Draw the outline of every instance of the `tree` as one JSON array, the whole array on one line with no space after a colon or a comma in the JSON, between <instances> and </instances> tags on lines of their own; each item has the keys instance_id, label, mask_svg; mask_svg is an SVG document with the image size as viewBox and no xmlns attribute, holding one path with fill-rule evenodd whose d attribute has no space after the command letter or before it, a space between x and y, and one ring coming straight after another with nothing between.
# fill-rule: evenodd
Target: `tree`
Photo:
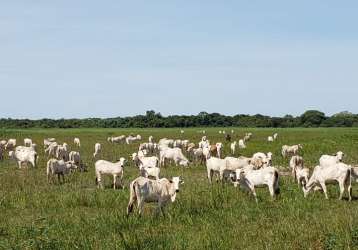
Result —
<instances>
[{"instance_id":1,"label":"tree","mask_svg":"<svg viewBox=\"0 0 358 250\"><path fill-rule=\"evenodd\" d=\"M321 124L326 118L324 113L316 110L309 110L302 114L301 117L301 124L305 127L317 127L321 125Z\"/></svg>"}]
</instances>

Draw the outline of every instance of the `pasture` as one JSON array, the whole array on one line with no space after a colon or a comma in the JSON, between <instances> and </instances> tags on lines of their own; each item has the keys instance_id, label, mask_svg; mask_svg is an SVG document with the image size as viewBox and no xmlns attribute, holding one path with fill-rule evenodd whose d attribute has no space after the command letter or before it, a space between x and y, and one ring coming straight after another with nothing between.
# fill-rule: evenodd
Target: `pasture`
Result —
<instances>
[{"instance_id":1,"label":"pasture","mask_svg":"<svg viewBox=\"0 0 358 250\"><path fill-rule=\"evenodd\" d=\"M176 167L172 165L162 169L161 177L182 176L185 182L182 186L175 203L167 205L165 217L154 217L155 205L146 205L142 218L135 215L126 218L126 210L129 194L128 183L138 176L138 171L130 160L130 155L137 151L139 143L128 145L107 143L107 136L133 133L142 135L142 142L147 141L149 135L153 135L155 142L164 137L176 139L184 138L196 143L202 138L198 128L190 128L180 135L180 129L74 129L62 130L58 129L40 130L0 130L0 138L16 138L19 146L25 137L31 138L38 145L39 167L18 169L15 162L7 158L0 162L0 249L343 249L358 249L358 185L353 185L353 202L338 200L338 186L329 186L330 200L325 200L321 192L311 193L305 200L301 190L290 176L280 177L281 193L277 200L271 200L266 189L256 189L260 201L256 204L253 197L229 183L223 185L216 183L208 185L205 166L194 164L187 168ZM344 162L354 165L358 163L358 129L250 129L234 128L233 140L241 139L246 132L253 132L253 137L244 150L238 150L238 155L250 156L256 152L273 152L273 166L288 167L288 160L281 157L281 145L302 143L306 166L313 168L322 154L332 154L340 150L346 154ZM55 137L58 142L67 142L74 149L73 138L78 136L81 140L80 152L84 162L88 167L88 172L82 173L77 172L67 177L65 184L48 184L45 169L47 158L44 154L43 139L49 137ZM114 161L124 156L128 161L124 173L125 190L115 190L111 189L112 177L104 177L105 190L96 190L93 155L95 142L102 143L102 152L99 158ZM223 128L206 128L206 134L212 143L220 141L224 143L224 156L230 155L230 145L226 143L223 135L217 132ZM278 141L267 143L267 137L275 132L279 133ZM232 128L225 128L227 133Z\"/></svg>"}]
</instances>

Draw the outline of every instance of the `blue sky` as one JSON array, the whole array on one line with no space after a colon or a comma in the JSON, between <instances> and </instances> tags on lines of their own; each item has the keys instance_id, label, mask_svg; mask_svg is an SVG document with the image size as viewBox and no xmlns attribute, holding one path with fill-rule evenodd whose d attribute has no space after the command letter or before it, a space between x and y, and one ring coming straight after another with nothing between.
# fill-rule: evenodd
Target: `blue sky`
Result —
<instances>
[{"instance_id":1,"label":"blue sky","mask_svg":"<svg viewBox=\"0 0 358 250\"><path fill-rule=\"evenodd\" d=\"M358 1L273 1L90 1L42 0L34 1L6 0L1 3L0 18L0 117L27 118L56 118L109 117L142 114L147 110L153 109L165 115L174 114L196 114L203 111L227 114L262 114L280 116L287 114L298 115L308 109L318 109L329 114L345 110L358 113L358 27Z\"/></svg>"}]
</instances>

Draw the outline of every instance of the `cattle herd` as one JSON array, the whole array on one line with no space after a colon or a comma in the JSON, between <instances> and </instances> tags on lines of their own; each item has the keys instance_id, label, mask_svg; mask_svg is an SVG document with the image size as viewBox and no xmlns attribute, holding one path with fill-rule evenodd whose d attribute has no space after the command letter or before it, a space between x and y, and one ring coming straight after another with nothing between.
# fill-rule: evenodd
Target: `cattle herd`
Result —
<instances>
[{"instance_id":1,"label":"cattle herd","mask_svg":"<svg viewBox=\"0 0 358 250\"><path fill-rule=\"evenodd\" d=\"M223 142L210 143L206 135L197 143L182 139L178 140L162 138L155 142L153 136L149 136L147 143L140 143L143 138L139 135L121 136L115 137L107 137L108 143L132 144L139 141L138 151L132 154L131 159L138 170L138 177L129 183L130 193L127 211L128 216L136 204L140 215L145 203L154 202L158 204L158 212L163 213L163 208L167 203L175 201L180 185L184 183L181 177L161 178L160 169L167 166L169 162L181 167L188 167L193 163L206 165L208 182L212 183L214 175L217 181L231 183L235 186L239 186L253 194L257 203L255 187L267 186L270 194L273 198L280 193L279 178L283 173L272 165L273 154L259 152L250 157L235 157L231 156L223 157ZM281 153L284 158L290 158L289 165L292 176L301 188L305 198L311 190L323 190L326 199L328 199L326 184L331 183L338 183L340 192L339 200L343 198L344 192L347 191L349 201L352 197L351 183L358 179L358 168L343 163L344 153L338 152L334 155L322 155L319 161L319 165L314 168L312 172L304 166L304 160L300 153L303 147L299 144L294 146L283 145ZM45 154L48 158L46 173L49 184L55 181L53 177L57 175L59 183L64 181L64 176L76 171L87 171L86 167L82 162L80 153L76 151L71 151L67 143L58 143L55 138L46 138L43 142ZM30 164L35 168L38 162L37 145L29 138L24 138L24 146L16 146L16 139L0 140L0 161L4 158L5 151L11 160L15 160L20 168L25 164ZM119 186L123 188L124 168L127 160L121 157L118 162L111 162L97 158L99 157L102 147L100 143L95 143L94 148L93 158L97 160L94 167L96 181L98 188L103 188L102 175L109 175L113 177L113 189ZM230 152L233 156L237 150L245 147L252 137L252 133L246 133L244 137L237 142L231 142L231 136L224 131L219 131L220 134L226 134L225 139L230 142ZM81 143L79 138L73 138L74 147L81 148ZM278 139L278 133L268 137L267 141L272 142ZM183 136L184 130L179 131ZM204 135L205 131L200 131Z\"/></svg>"}]
</instances>

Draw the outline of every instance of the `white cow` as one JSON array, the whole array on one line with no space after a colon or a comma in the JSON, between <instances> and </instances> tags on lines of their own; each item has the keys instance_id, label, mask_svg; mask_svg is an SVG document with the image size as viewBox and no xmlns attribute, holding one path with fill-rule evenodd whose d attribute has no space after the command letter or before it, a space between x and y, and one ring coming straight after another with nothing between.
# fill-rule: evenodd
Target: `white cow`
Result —
<instances>
[{"instance_id":1,"label":"white cow","mask_svg":"<svg viewBox=\"0 0 358 250\"><path fill-rule=\"evenodd\" d=\"M69 154L69 161L70 161L74 162L77 166L81 166L81 158L80 153L75 151L71 151Z\"/></svg>"},{"instance_id":2,"label":"white cow","mask_svg":"<svg viewBox=\"0 0 358 250\"><path fill-rule=\"evenodd\" d=\"M126 138L126 143L129 144L133 143L134 142L139 141L141 140L141 136L139 135L135 136L131 136L131 135Z\"/></svg>"},{"instance_id":3,"label":"white cow","mask_svg":"<svg viewBox=\"0 0 358 250\"><path fill-rule=\"evenodd\" d=\"M24 141L24 146L31 147L32 145L32 140L29 138L25 138Z\"/></svg>"},{"instance_id":4,"label":"white cow","mask_svg":"<svg viewBox=\"0 0 358 250\"><path fill-rule=\"evenodd\" d=\"M271 136L268 136L268 140L267 138L268 142L273 142L274 140L275 139Z\"/></svg>"},{"instance_id":5,"label":"white cow","mask_svg":"<svg viewBox=\"0 0 358 250\"><path fill-rule=\"evenodd\" d=\"M56 154L56 158L60 160L63 159L64 161L68 161L69 159L69 147L67 143L63 143L63 145L59 145L57 148Z\"/></svg>"},{"instance_id":6,"label":"white cow","mask_svg":"<svg viewBox=\"0 0 358 250\"><path fill-rule=\"evenodd\" d=\"M278 133L276 133L273 135L273 139L276 140L278 137Z\"/></svg>"},{"instance_id":7,"label":"white cow","mask_svg":"<svg viewBox=\"0 0 358 250\"><path fill-rule=\"evenodd\" d=\"M290 146L286 145L282 146L282 155L284 158L291 155L297 155L299 151L299 150L303 148L301 144L296 145Z\"/></svg>"},{"instance_id":8,"label":"white cow","mask_svg":"<svg viewBox=\"0 0 358 250\"><path fill-rule=\"evenodd\" d=\"M179 184L185 183L178 177L174 177L170 180L165 178L157 180L153 180L143 177L139 177L130 183L130 192L129 203L127 209L127 215L129 215L133 210L135 202L137 202L138 212L140 216L142 213L144 204L149 203L156 202L158 205L157 212L160 212L164 215L163 207L169 202L174 202L179 191Z\"/></svg>"},{"instance_id":9,"label":"white cow","mask_svg":"<svg viewBox=\"0 0 358 250\"><path fill-rule=\"evenodd\" d=\"M5 150L14 150L16 146L16 139L9 139L6 144L5 146Z\"/></svg>"},{"instance_id":10,"label":"white cow","mask_svg":"<svg viewBox=\"0 0 358 250\"><path fill-rule=\"evenodd\" d=\"M78 146L79 148L81 146L80 139L78 138L74 138L74 145Z\"/></svg>"},{"instance_id":11,"label":"white cow","mask_svg":"<svg viewBox=\"0 0 358 250\"><path fill-rule=\"evenodd\" d=\"M304 161L302 157L300 156L293 156L290 161L290 167L292 170L292 174L295 180L297 181L298 185L300 185L304 186L308 183L309 177L309 169L304 167Z\"/></svg>"},{"instance_id":12,"label":"white cow","mask_svg":"<svg viewBox=\"0 0 358 250\"><path fill-rule=\"evenodd\" d=\"M57 151L57 149L59 146L57 142L52 142L46 147L45 152L46 153L47 153L49 157L56 157Z\"/></svg>"},{"instance_id":13,"label":"white cow","mask_svg":"<svg viewBox=\"0 0 358 250\"><path fill-rule=\"evenodd\" d=\"M9 154L10 159L14 160L18 163L18 167L21 168L22 164L32 163L30 164L33 165L31 166L36 167L36 165L38 157L37 153L32 149L34 148L22 146L19 146L15 148L15 151L10 151Z\"/></svg>"},{"instance_id":14,"label":"white cow","mask_svg":"<svg viewBox=\"0 0 358 250\"><path fill-rule=\"evenodd\" d=\"M132 155L132 159L138 168L141 166L148 167L158 167L159 163L159 161L158 157L154 156L149 157L145 157L143 152L141 151L137 152L139 153L133 153Z\"/></svg>"},{"instance_id":15,"label":"white cow","mask_svg":"<svg viewBox=\"0 0 358 250\"><path fill-rule=\"evenodd\" d=\"M243 139L240 139L239 142L239 148L241 149L245 149L246 147L245 143Z\"/></svg>"},{"instance_id":16,"label":"white cow","mask_svg":"<svg viewBox=\"0 0 358 250\"><path fill-rule=\"evenodd\" d=\"M46 138L48 139L44 139L44 149L46 150L50 145L56 141L56 139L54 138Z\"/></svg>"},{"instance_id":17,"label":"white cow","mask_svg":"<svg viewBox=\"0 0 358 250\"><path fill-rule=\"evenodd\" d=\"M160 168L158 167L146 167L142 165L140 165L139 169L140 171L140 175L147 178L152 177L153 177L158 180L160 175Z\"/></svg>"},{"instance_id":18,"label":"white cow","mask_svg":"<svg viewBox=\"0 0 358 250\"><path fill-rule=\"evenodd\" d=\"M344 153L340 151L333 155L322 155L320 159L319 160L320 166L324 167L334 165L340 162L342 162L344 155Z\"/></svg>"},{"instance_id":19,"label":"white cow","mask_svg":"<svg viewBox=\"0 0 358 250\"><path fill-rule=\"evenodd\" d=\"M254 166L250 165L242 169L236 169L236 181L234 184L236 187L240 183L240 186L250 191L254 195L256 203L257 201L258 203L257 196L255 191L255 187L264 185L268 186L271 197L273 198L280 193L279 182L279 174L277 169L273 167L262 168L256 171Z\"/></svg>"},{"instance_id":20,"label":"white cow","mask_svg":"<svg viewBox=\"0 0 358 250\"><path fill-rule=\"evenodd\" d=\"M5 148L5 147L7 143L7 141L5 140L0 140L0 148L6 149Z\"/></svg>"},{"instance_id":21,"label":"white cow","mask_svg":"<svg viewBox=\"0 0 358 250\"><path fill-rule=\"evenodd\" d=\"M96 158L99 154L101 152L101 148L102 148L100 143L96 143L94 147L95 149L95 153L94 151L93 157Z\"/></svg>"},{"instance_id":22,"label":"white cow","mask_svg":"<svg viewBox=\"0 0 358 250\"><path fill-rule=\"evenodd\" d=\"M267 154L259 152L257 153L255 153L252 157L251 163L256 169L264 167L269 166L272 164L272 154L273 153L269 152Z\"/></svg>"},{"instance_id":23,"label":"white cow","mask_svg":"<svg viewBox=\"0 0 358 250\"><path fill-rule=\"evenodd\" d=\"M116 188L116 181L118 176L120 179L120 184L123 189L123 186L122 181L124 172L123 169L125 161L125 159L121 157L119 162L113 163L108 161L102 160L98 160L95 164L96 181L97 185L99 188L103 188L103 185L101 179L102 175L112 175L113 177L113 185L114 191Z\"/></svg>"},{"instance_id":24,"label":"white cow","mask_svg":"<svg viewBox=\"0 0 358 250\"><path fill-rule=\"evenodd\" d=\"M351 166L347 165L343 163L338 163L333 165L327 166L316 166L313 171L312 175L305 187L303 187L304 196L305 198L308 194L314 187L319 185L323 190L326 199L328 199L326 184L333 181L339 183L340 194L339 199L342 199L345 189L347 189L348 194L350 202L352 198L351 195L352 190L351 185Z\"/></svg>"},{"instance_id":25,"label":"white cow","mask_svg":"<svg viewBox=\"0 0 358 250\"><path fill-rule=\"evenodd\" d=\"M226 167L226 160L215 157L211 157L206 160L207 174L208 179L209 183L212 183L212 179L214 174L218 175L216 176L220 175L220 170ZM217 179L218 181L218 178Z\"/></svg>"},{"instance_id":26,"label":"white cow","mask_svg":"<svg viewBox=\"0 0 358 250\"><path fill-rule=\"evenodd\" d=\"M46 174L47 172L47 178L48 182L50 182L53 176L57 175L58 177L58 181L61 182L61 175L62 177L63 182L65 181L64 176L65 175L69 174L71 171L72 170L76 169L77 167L73 162L69 161L70 162L65 162L64 160L50 159L47 163L47 169Z\"/></svg>"},{"instance_id":27,"label":"white cow","mask_svg":"<svg viewBox=\"0 0 358 250\"><path fill-rule=\"evenodd\" d=\"M124 135L120 135L122 136L112 137L108 137L107 140L108 141L112 143L124 143L126 140L126 136Z\"/></svg>"},{"instance_id":28,"label":"white cow","mask_svg":"<svg viewBox=\"0 0 358 250\"><path fill-rule=\"evenodd\" d=\"M241 169L250 165L251 161L251 158L243 157L237 157L239 158L231 157L227 157L223 160L225 160L225 165L223 165L221 164L219 172L220 178L220 180L224 180L223 179L225 172L228 173L234 172L238 169Z\"/></svg>"},{"instance_id":29,"label":"white cow","mask_svg":"<svg viewBox=\"0 0 358 250\"><path fill-rule=\"evenodd\" d=\"M160 151L160 166L165 166L165 161L166 159L171 160L173 160L176 166L180 165L181 166L187 167L189 163L188 159L185 157L180 148L164 148L164 149Z\"/></svg>"},{"instance_id":30,"label":"white cow","mask_svg":"<svg viewBox=\"0 0 358 250\"><path fill-rule=\"evenodd\" d=\"M233 155L235 154L237 142L235 140L233 143L232 142L230 146L231 152Z\"/></svg>"},{"instance_id":31,"label":"white cow","mask_svg":"<svg viewBox=\"0 0 358 250\"><path fill-rule=\"evenodd\" d=\"M175 140L164 138L163 138L159 140L158 145L168 147L173 147L174 141Z\"/></svg>"}]
</instances>

